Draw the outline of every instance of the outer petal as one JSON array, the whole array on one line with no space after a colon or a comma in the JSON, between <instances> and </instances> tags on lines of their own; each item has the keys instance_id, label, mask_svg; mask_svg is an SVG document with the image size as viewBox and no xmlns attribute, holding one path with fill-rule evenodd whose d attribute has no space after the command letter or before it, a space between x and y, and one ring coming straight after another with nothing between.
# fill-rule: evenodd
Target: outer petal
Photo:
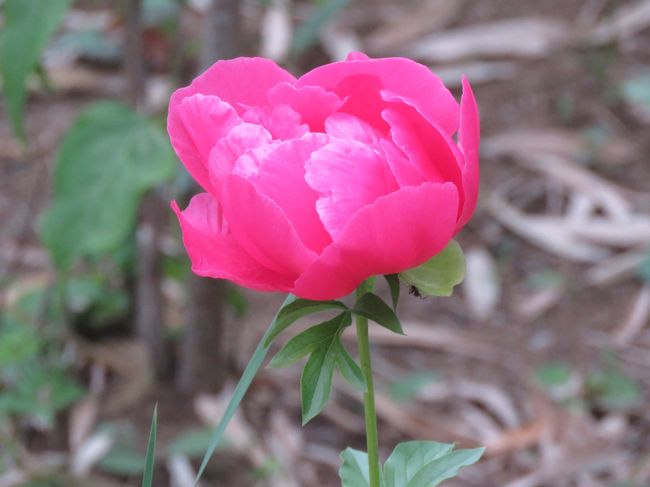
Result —
<instances>
[{"instance_id":1,"label":"outer petal","mask_svg":"<svg viewBox=\"0 0 650 487\"><path fill-rule=\"evenodd\" d=\"M407 187L389 195L379 198L374 204L359 211L346 226L340 235L298 279L292 292L302 298L323 300L338 298L351 292L365 279L374 275L396 273L421 264L443 249L455 231L458 202L457 189L453 184L425 183L418 187Z\"/></svg>"},{"instance_id":2,"label":"outer petal","mask_svg":"<svg viewBox=\"0 0 650 487\"><path fill-rule=\"evenodd\" d=\"M272 88L268 93L268 100L271 105L288 105L296 112L300 114L303 122L309 125L311 131L318 132L324 132L324 120L337 110L342 104L342 100L335 94L324 90L323 88L315 86L309 86L298 88L289 83L280 83Z\"/></svg>"},{"instance_id":3,"label":"outer petal","mask_svg":"<svg viewBox=\"0 0 650 487\"><path fill-rule=\"evenodd\" d=\"M421 112L427 120L440 126L450 135L457 130L459 122L459 111L458 104L450 92L439 78L428 68L411 60L404 58L363 59L359 56L352 56L351 60L329 64L316 68L299 78L295 85L299 88L312 85L320 86L341 96L349 95L342 87L341 83L347 78L354 76L360 76L368 78L374 77L378 79L380 89L384 89L409 99ZM374 106L365 106L365 113L368 114L371 109L375 110ZM355 111L344 110L357 115Z\"/></svg>"},{"instance_id":4,"label":"outer petal","mask_svg":"<svg viewBox=\"0 0 650 487\"><path fill-rule=\"evenodd\" d=\"M296 279L316 258L316 254L305 246L298 236L295 229L279 206L269 198L259 193L251 182L235 174L230 174L223 187L222 202L225 215L234 236L249 255L266 267L279 273L292 275Z\"/></svg>"},{"instance_id":5,"label":"outer petal","mask_svg":"<svg viewBox=\"0 0 650 487\"><path fill-rule=\"evenodd\" d=\"M172 99L168 119L168 130L171 142L178 156L194 179L205 189L211 191L211 186L207 169L209 154L216 142L228 134L231 129L242 121L232 107L215 96L206 96L202 94L195 94L176 102Z\"/></svg>"},{"instance_id":6,"label":"outer petal","mask_svg":"<svg viewBox=\"0 0 650 487\"><path fill-rule=\"evenodd\" d=\"M257 164L258 170L249 174L248 179L256 187L258 191L272 200L278 205L293 225L298 235L306 246L319 254L332 240L323 225L316 210L316 202L319 196L307 183L305 179L305 163L310 157L313 152L319 149L329 141L329 137L324 134L307 134L300 139L282 142L270 154L262 155ZM254 153L250 153L245 157L253 157Z\"/></svg>"},{"instance_id":7,"label":"outer petal","mask_svg":"<svg viewBox=\"0 0 650 487\"><path fill-rule=\"evenodd\" d=\"M202 193L193 197L188 207L181 212L176 202L172 202L172 207L178 218L182 231L184 243L192 263L192 271L202 276L227 279L243 286L263 291L287 291L291 289L294 280L292 276L283 275L263 267L242 248L230 232L218 202L209 193Z\"/></svg>"},{"instance_id":8,"label":"outer petal","mask_svg":"<svg viewBox=\"0 0 650 487\"><path fill-rule=\"evenodd\" d=\"M240 104L251 106L264 106L267 102L267 93L274 85L284 82L294 83L295 79L293 75L276 65L273 61L262 58L251 58L241 57L235 59L218 61L193 81L191 85L176 91L173 95L170 104L170 108L186 97L198 93L206 95L215 95L233 106Z\"/></svg>"},{"instance_id":9,"label":"outer petal","mask_svg":"<svg viewBox=\"0 0 650 487\"><path fill-rule=\"evenodd\" d=\"M330 143L313 153L305 166L307 183L320 194L316 207L322 221L331 236L336 239L352 216L366 206L374 203L376 199L398 189L397 183L381 154L360 142L342 139L333 139Z\"/></svg>"},{"instance_id":10,"label":"outer petal","mask_svg":"<svg viewBox=\"0 0 650 487\"><path fill-rule=\"evenodd\" d=\"M476 206L479 190L479 158L480 124L478 108L471 86L466 78L463 78L463 94L461 100L461 116L458 140L460 149L464 156L464 165L462 168L462 176L465 201L461 215L458 224L458 230L464 226L471 217Z\"/></svg>"}]
</instances>

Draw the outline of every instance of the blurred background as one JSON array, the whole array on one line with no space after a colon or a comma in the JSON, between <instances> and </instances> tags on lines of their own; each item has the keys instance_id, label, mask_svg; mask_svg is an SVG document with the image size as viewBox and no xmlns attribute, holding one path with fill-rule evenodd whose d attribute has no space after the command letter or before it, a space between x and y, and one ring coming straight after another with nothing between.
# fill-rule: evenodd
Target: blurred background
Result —
<instances>
[{"instance_id":1,"label":"blurred background","mask_svg":"<svg viewBox=\"0 0 650 487\"><path fill-rule=\"evenodd\" d=\"M2 93L0 125L0 486L139 486L153 405L160 406L155 486L188 487L234 385L283 296L252 293L223 282L193 277L168 202L177 198L183 207L196 188L171 151L164 128L169 95L217 59L256 54L273 58L297 75L358 49L375 57L404 55L432 67L457 94L463 72L474 85L482 115L482 194L476 216L459 237L467 258L467 278L451 298L421 299L404 291L400 311L407 337L373 332L381 442L385 456L398 441L419 438L488 446L484 459L445 486L482 487L582 486L644 487L650 482L650 0L6 0L1 1L0 66ZM337 381L325 412L305 428L300 428L299 367L261 371L201 484L205 486L337 486L338 452L348 445L365 450L361 396Z\"/></svg>"}]
</instances>

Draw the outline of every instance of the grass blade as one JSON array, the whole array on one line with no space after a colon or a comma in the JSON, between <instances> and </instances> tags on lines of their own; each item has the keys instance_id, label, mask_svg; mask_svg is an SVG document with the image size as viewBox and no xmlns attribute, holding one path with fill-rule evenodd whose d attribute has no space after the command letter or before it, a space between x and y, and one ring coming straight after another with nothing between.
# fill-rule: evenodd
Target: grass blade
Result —
<instances>
[{"instance_id":1,"label":"grass blade","mask_svg":"<svg viewBox=\"0 0 650 487\"><path fill-rule=\"evenodd\" d=\"M208 448L204 456L196 477L195 486L197 485L209 462L216 449L219 444L228 425L261 366L270 348L271 342L267 342L275 326L278 314L276 316L257 346L238 383L231 399L223 416L215 429ZM280 309L281 309L287 304L296 299L289 294Z\"/></svg>"},{"instance_id":2,"label":"grass blade","mask_svg":"<svg viewBox=\"0 0 650 487\"><path fill-rule=\"evenodd\" d=\"M142 484L142 487L152 487L154 467L155 465L155 449L157 433L157 404L154 408L152 420L145 461L145 466Z\"/></svg>"}]
</instances>

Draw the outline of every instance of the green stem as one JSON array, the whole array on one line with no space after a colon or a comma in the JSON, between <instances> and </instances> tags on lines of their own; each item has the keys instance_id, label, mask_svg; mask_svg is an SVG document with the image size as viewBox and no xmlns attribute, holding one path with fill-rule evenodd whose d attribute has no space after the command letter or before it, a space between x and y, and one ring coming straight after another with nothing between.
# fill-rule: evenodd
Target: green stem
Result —
<instances>
[{"instance_id":1,"label":"green stem","mask_svg":"<svg viewBox=\"0 0 650 487\"><path fill-rule=\"evenodd\" d=\"M369 467L369 487L380 487L380 469L378 445L377 419L376 414L374 390L369 339L368 328L368 319L357 315L356 320L356 327L361 368L365 378L367 388L364 397L364 410ZM372 291L373 283L370 281L365 281L357 290L357 298L368 292Z\"/></svg>"}]
</instances>

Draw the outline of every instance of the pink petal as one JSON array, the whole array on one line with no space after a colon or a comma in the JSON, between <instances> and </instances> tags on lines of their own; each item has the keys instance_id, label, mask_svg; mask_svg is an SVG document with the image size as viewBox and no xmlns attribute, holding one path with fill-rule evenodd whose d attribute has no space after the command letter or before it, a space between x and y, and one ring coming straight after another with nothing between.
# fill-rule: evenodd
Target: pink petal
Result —
<instances>
[{"instance_id":1,"label":"pink petal","mask_svg":"<svg viewBox=\"0 0 650 487\"><path fill-rule=\"evenodd\" d=\"M325 122L325 129L326 133L334 137L346 139L351 139L363 143L367 145L376 146L383 137L382 133L369 124L355 116L348 113L339 112L329 116Z\"/></svg>"},{"instance_id":2,"label":"pink petal","mask_svg":"<svg viewBox=\"0 0 650 487\"><path fill-rule=\"evenodd\" d=\"M234 59L218 61L193 81L191 85L175 92L170 103L170 107L183 99L196 93L207 95L215 95L235 107L241 104L249 106L262 106L267 104L267 92L278 83L287 82L292 83L296 80L293 75L276 65L273 61L262 58L251 58L242 57Z\"/></svg>"},{"instance_id":3,"label":"pink petal","mask_svg":"<svg viewBox=\"0 0 650 487\"><path fill-rule=\"evenodd\" d=\"M435 182L451 181L461 188L462 184L460 170L455 152L456 146L452 139L420 117L414 109L405 105L394 105L381 113L390 126L392 138L396 146L406 155L409 160L428 181Z\"/></svg>"},{"instance_id":4,"label":"pink petal","mask_svg":"<svg viewBox=\"0 0 650 487\"><path fill-rule=\"evenodd\" d=\"M324 248L331 243L332 239L325 229L316 211L316 203L318 195L307 183L305 179L305 163L313 152L326 144L330 139L324 134L308 134L300 139L282 142L269 153L261 157L258 170L250 174L248 179L260 193L274 201L292 224L303 243L310 249L319 254Z\"/></svg>"},{"instance_id":5,"label":"pink petal","mask_svg":"<svg viewBox=\"0 0 650 487\"><path fill-rule=\"evenodd\" d=\"M311 131L318 132L324 132L324 120L341 106L342 102L340 98L335 94L316 86L309 86L298 88L289 83L280 83L272 88L268 93L268 101L273 105L288 105L295 111L301 115L303 123L309 125Z\"/></svg>"},{"instance_id":6,"label":"pink petal","mask_svg":"<svg viewBox=\"0 0 650 487\"><path fill-rule=\"evenodd\" d=\"M418 186L427 181L416 165L410 161L408 157L391 141L384 140L380 142L380 146L383 152L389 167L400 187L411 186Z\"/></svg>"},{"instance_id":7,"label":"pink petal","mask_svg":"<svg viewBox=\"0 0 650 487\"><path fill-rule=\"evenodd\" d=\"M245 121L260 125L267 129L274 139L285 140L300 137L309 131L309 127L302 123L301 115L287 105L278 105L273 107L253 107L248 109L242 116Z\"/></svg>"},{"instance_id":8,"label":"pink petal","mask_svg":"<svg viewBox=\"0 0 650 487\"><path fill-rule=\"evenodd\" d=\"M258 125L247 123L241 123L233 128L225 137L218 141L210 153L208 166L210 178L215 195L219 195L221 187L226 178L234 169L235 163L244 152L250 149L267 146L271 141L271 134L264 128Z\"/></svg>"},{"instance_id":9,"label":"pink petal","mask_svg":"<svg viewBox=\"0 0 650 487\"><path fill-rule=\"evenodd\" d=\"M174 201L171 206L178 218L182 231L184 243L191 261L193 272L201 276L227 279L243 286L263 291L289 291L295 278L266 269L245 252L230 232L218 202L209 193L202 193L193 197L188 207L182 213Z\"/></svg>"},{"instance_id":10,"label":"pink petal","mask_svg":"<svg viewBox=\"0 0 650 487\"><path fill-rule=\"evenodd\" d=\"M316 207L321 220L330 234L335 240L346 224L357 212L377 199L398 189L397 183L381 154L361 143L352 140L334 139L328 144L313 153L306 164L306 182L320 194Z\"/></svg>"},{"instance_id":11,"label":"pink petal","mask_svg":"<svg viewBox=\"0 0 650 487\"><path fill-rule=\"evenodd\" d=\"M437 124L451 135L457 130L459 122L459 109L458 104L439 78L427 67L406 58L358 59L353 56L354 60L329 64L317 68L300 77L294 85L298 88L311 85L320 86L343 97L350 94L350 87L342 84L347 77L360 76L363 83L353 82L354 84L368 88L386 90L406 98L412 102L428 121ZM378 116L378 106L383 106L378 100L369 96L365 97L373 102L364 108L361 104L353 110L344 110L358 116L364 112L367 116L361 118L370 121L369 117L374 121ZM375 86L371 86L369 79L374 77L378 80Z\"/></svg>"},{"instance_id":12,"label":"pink petal","mask_svg":"<svg viewBox=\"0 0 650 487\"><path fill-rule=\"evenodd\" d=\"M463 78L463 92L461 100L461 111L460 126L458 138L458 143L461 151L464 156L464 164L462 171L463 186L465 201L458 224L458 229L465 225L472 215L476 206L479 190L479 178L480 176L479 163L480 122L478 109L474 95L471 86L466 78Z\"/></svg>"},{"instance_id":13,"label":"pink petal","mask_svg":"<svg viewBox=\"0 0 650 487\"><path fill-rule=\"evenodd\" d=\"M207 167L210 151L221 138L227 135L230 130L242 121L231 106L215 96L207 96L200 94L195 94L179 101L172 98L168 120L168 130L171 142L178 156L194 179L206 190L211 190Z\"/></svg>"},{"instance_id":14,"label":"pink petal","mask_svg":"<svg viewBox=\"0 0 650 487\"><path fill-rule=\"evenodd\" d=\"M222 203L225 215L234 236L246 252L267 268L282 274L298 277L316 258L316 254L305 246L298 236L295 229L280 207L268 197L260 194L251 182L235 174L230 174L223 187Z\"/></svg>"},{"instance_id":15,"label":"pink petal","mask_svg":"<svg viewBox=\"0 0 650 487\"><path fill-rule=\"evenodd\" d=\"M346 226L336 239L298 279L292 292L302 298L322 300L339 298L351 292L366 278L376 275L397 273L421 264L442 250L454 233L458 208L457 188L452 184L426 183L418 187L407 187L379 199L373 204L359 211Z\"/></svg>"}]
</instances>

